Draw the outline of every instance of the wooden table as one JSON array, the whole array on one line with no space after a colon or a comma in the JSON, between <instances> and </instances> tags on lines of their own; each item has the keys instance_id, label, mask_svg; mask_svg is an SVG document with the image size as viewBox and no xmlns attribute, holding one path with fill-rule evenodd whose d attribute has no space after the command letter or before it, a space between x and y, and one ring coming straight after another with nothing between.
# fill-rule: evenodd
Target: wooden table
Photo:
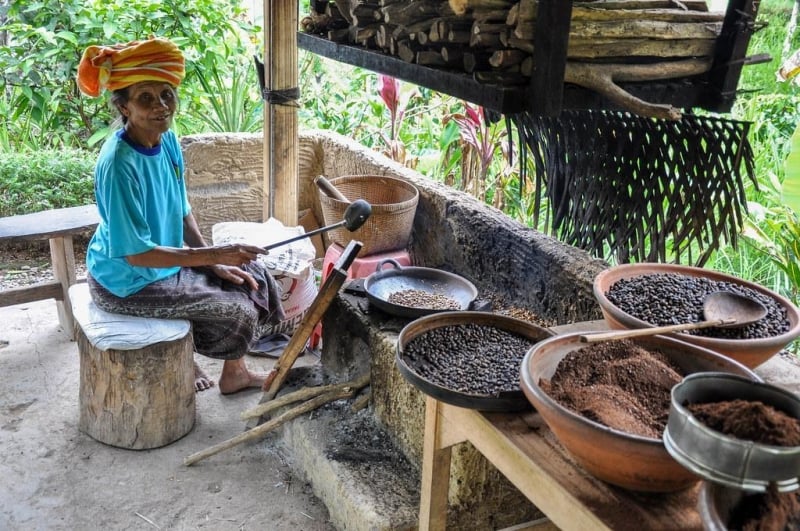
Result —
<instances>
[{"instance_id":1,"label":"wooden table","mask_svg":"<svg viewBox=\"0 0 800 531\"><path fill-rule=\"evenodd\" d=\"M444 530L446 525L451 449L457 443L469 441L540 510L560 529L577 531L598 530L702 530L702 524L696 507L699 485L677 494L656 494L636 493L617 488L596 479L575 464L537 413L484 413L447 404L427 396L426 407L419 530Z\"/></svg>"},{"instance_id":2,"label":"wooden table","mask_svg":"<svg viewBox=\"0 0 800 531\"><path fill-rule=\"evenodd\" d=\"M53 298L57 301L58 315L60 324L71 337L75 337L74 323L68 290L76 281L73 241L72 236L95 228L100 220L96 205L92 205L55 209L28 214L0 218L0 242L12 242L48 239L49 243L54 281L41 282L34 285L0 291L0 307Z\"/></svg>"}]
</instances>

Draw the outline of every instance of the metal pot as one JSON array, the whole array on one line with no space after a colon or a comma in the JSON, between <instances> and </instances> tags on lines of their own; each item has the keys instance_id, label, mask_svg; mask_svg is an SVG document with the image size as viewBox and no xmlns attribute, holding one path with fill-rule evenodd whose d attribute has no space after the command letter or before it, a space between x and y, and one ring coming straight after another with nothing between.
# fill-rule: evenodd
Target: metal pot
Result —
<instances>
[{"instance_id":1,"label":"metal pot","mask_svg":"<svg viewBox=\"0 0 800 531\"><path fill-rule=\"evenodd\" d=\"M460 407L485 411L520 411L530 409L531 405L521 389L500 392L496 395L479 395L445 387L419 375L407 359L407 346L412 340L441 328L465 325L473 325L496 328L527 339L534 343L553 337L554 332L529 322L507 316L489 312L473 311L451 311L428 316L412 321L403 328L399 335L396 350L396 366L405 379L424 393L446 403ZM444 358L448 359L448 351L438 353Z\"/></svg>"},{"instance_id":2,"label":"metal pot","mask_svg":"<svg viewBox=\"0 0 800 531\"><path fill-rule=\"evenodd\" d=\"M431 314L450 310L412 307L389 302L390 295L406 290L418 290L446 296L456 301L460 304L459 310L468 310L478 295L478 290L471 282L458 275L437 269L411 266L404 267L392 258L381 261L377 266L376 271L364 280L364 289L370 303L389 314L401 317L415 318ZM387 265L394 266L388 270L383 268Z\"/></svg>"}]
</instances>

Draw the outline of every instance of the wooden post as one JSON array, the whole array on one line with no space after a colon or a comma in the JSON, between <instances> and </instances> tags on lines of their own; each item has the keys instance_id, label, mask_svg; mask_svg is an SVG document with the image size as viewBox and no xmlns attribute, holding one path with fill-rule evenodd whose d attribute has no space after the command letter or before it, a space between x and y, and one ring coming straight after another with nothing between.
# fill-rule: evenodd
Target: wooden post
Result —
<instances>
[{"instance_id":1,"label":"wooden post","mask_svg":"<svg viewBox=\"0 0 800 531\"><path fill-rule=\"evenodd\" d=\"M299 100L297 54L298 0L264 0L264 74L265 80L264 131L264 199L263 220L273 217L290 227L298 224L298 158L297 149L298 135L296 105Z\"/></svg>"},{"instance_id":2,"label":"wooden post","mask_svg":"<svg viewBox=\"0 0 800 531\"><path fill-rule=\"evenodd\" d=\"M426 396L425 423L425 432L424 436L419 521L419 531L442 531L446 529L451 456L451 446L441 441L441 422L439 418L440 403L430 396Z\"/></svg>"},{"instance_id":3,"label":"wooden post","mask_svg":"<svg viewBox=\"0 0 800 531\"><path fill-rule=\"evenodd\" d=\"M61 293L57 300L57 309L59 322L69 336L74 340L76 335L74 319L69 297L69 289L76 281L73 240L71 235L60 235L49 239L52 269L54 277L61 287Z\"/></svg>"},{"instance_id":4,"label":"wooden post","mask_svg":"<svg viewBox=\"0 0 800 531\"><path fill-rule=\"evenodd\" d=\"M531 94L530 109L533 113L548 116L555 116L560 113L563 100L563 89L572 7L572 0L543 0L538 3L536 27L534 38L534 69L530 84Z\"/></svg>"},{"instance_id":5,"label":"wooden post","mask_svg":"<svg viewBox=\"0 0 800 531\"><path fill-rule=\"evenodd\" d=\"M744 65L748 46L752 35L755 31L755 21L757 16L760 0L729 0L721 32L716 42L714 61L710 71L712 75L710 101L704 102L704 107L717 112L727 112L732 108L741 71Z\"/></svg>"}]
</instances>

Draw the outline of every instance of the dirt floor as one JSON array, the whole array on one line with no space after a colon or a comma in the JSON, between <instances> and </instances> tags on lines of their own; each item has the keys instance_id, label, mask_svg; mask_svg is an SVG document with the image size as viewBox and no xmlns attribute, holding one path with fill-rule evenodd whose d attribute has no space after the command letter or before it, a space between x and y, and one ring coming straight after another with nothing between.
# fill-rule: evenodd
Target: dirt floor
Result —
<instances>
[{"instance_id":1,"label":"dirt floor","mask_svg":"<svg viewBox=\"0 0 800 531\"><path fill-rule=\"evenodd\" d=\"M262 392L254 390L224 397L215 389L198 393L196 425L188 435L165 448L142 451L123 450L101 444L78 431L79 372L77 346L59 326L54 300L0 308L0 371L5 377L0 393L0 530L144 530L148 529L271 530L332 530L326 508L312 493L309 485L293 474L289 455L274 438L243 444L187 467L182 464L184 457L239 434L245 427L238 414L258 403ZM219 374L221 362L197 357L211 377ZM248 356L248 364L266 371L275 361ZM318 359L308 354L299 359L298 365L318 363Z\"/></svg>"}]
</instances>

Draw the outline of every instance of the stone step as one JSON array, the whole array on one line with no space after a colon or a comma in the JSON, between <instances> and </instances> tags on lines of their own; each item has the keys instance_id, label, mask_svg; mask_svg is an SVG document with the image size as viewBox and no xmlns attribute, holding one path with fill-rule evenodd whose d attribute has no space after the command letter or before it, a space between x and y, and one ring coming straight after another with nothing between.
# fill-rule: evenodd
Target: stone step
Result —
<instances>
[{"instance_id":1,"label":"stone step","mask_svg":"<svg viewBox=\"0 0 800 531\"><path fill-rule=\"evenodd\" d=\"M350 411L350 403L322 408L314 415L301 417L283 427L281 438L283 443L291 453L295 469L302 474L312 486L314 493L328 508L331 521L338 529L351 531L375 531L415 529L417 525L420 480L419 471L408 462L393 445L368 408L355 413Z\"/></svg>"},{"instance_id":2,"label":"stone step","mask_svg":"<svg viewBox=\"0 0 800 531\"><path fill-rule=\"evenodd\" d=\"M416 529L418 520L420 472L396 447L369 407L353 412L351 408L352 401L337 401L287 423L274 435L285 448L295 472L310 483L314 493L327 507L331 522L337 529L351 531L387 531ZM290 392L304 385L320 385L329 382L320 375L318 367L291 369L294 374L279 395Z\"/></svg>"}]
</instances>

